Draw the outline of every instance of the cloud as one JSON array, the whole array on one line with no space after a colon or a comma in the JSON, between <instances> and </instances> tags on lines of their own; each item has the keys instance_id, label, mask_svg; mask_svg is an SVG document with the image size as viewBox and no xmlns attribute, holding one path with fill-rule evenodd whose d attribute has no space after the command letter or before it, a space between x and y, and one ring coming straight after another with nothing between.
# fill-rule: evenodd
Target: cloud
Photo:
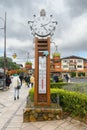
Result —
<instances>
[{"instance_id":1,"label":"cloud","mask_svg":"<svg viewBox=\"0 0 87 130\"><path fill-rule=\"evenodd\" d=\"M4 20L4 16L5 10L7 13L7 17L6 21L7 29L7 35L6 39L7 43L7 54L11 56L14 51L13 51L14 49L18 56L19 57L25 57L25 60L27 56L26 53L30 51L31 57L34 57L34 50L33 37L31 34L31 32L28 23L29 20L33 20L33 17L34 13L37 17L38 16L41 9L44 8L46 11L48 17L51 13L56 21L58 21L58 24L55 31L55 35L52 38L52 39L58 46L58 51L60 51L62 56L68 56L74 54L83 56L81 55L83 55L87 56L86 52L87 48L86 43L87 45L87 35L86 37L87 31L87 9L86 4L87 6L87 0L62 0L54 0L56 1L50 0L42 0L44 1L38 0L1 0L0 3L0 17L3 17ZM4 35L3 30L0 30L0 56L2 51L3 53L4 43ZM3 27L3 22L4 21L0 20L0 27ZM53 44L51 48L52 49L51 52L55 51L55 48ZM12 49L9 52L9 48L14 48Z\"/></svg>"},{"instance_id":2,"label":"cloud","mask_svg":"<svg viewBox=\"0 0 87 130\"><path fill-rule=\"evenodd\" d=\"M86 14L84 15L83 15L75 19L71 22L71 27L64 31L63 33L63 37L62 37L64 41L65 45L71 44L70 45L72 44L76 46L77 44L78 48L81 44L86 44L87 40L86 36L87 32L87 16L86 18L87 14Z\"/></svg>"},{"instance_id":3,"label":"cloud","mask_svg":"<svg viewBox=\"0 0 87 130\"><path fill-rule=\"evenodd\" d=\"M87 13L82 14L84 15L80 15L80 16L73 19L72 20L71 22L70 20L70 25L65 29L64 29L60 35L60 42L59 41L58 37L57 39L56 37L56 42L59 48L60 53L61 51L62 56L66 56L73 55L73 54L80 55L81 57L82 53L84 56L84 53L86 58L87 52L87 36L86 38L87 32Z\"/></svg>"},{"instance_id":4,"label":"cloud","mask_svg":"<svg viewBox=\"0 0 87 130\"><path fill-rule=\"evenodd\" d=\"M81 15L85 12L87 12L87 0L66 0L65 2L68 7L69 7L70 11L70 15L74 17L77 17Z\"/></svg>"}]
</instances>

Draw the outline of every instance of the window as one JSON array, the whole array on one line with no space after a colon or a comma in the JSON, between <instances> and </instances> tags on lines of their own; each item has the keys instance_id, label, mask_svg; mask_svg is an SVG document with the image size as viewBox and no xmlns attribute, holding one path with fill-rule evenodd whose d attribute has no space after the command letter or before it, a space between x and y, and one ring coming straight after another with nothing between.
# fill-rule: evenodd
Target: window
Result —
<instances>
[{"instance_id":1,"label":"window","mask_svg":"<svg viewBox=\"0 0 87 130\"><path fill-rule=\"evenodd\" d=\"M69 66L69 70L76 70L76 65L72 65L74 66Z\"/></svg>"},{"instance_id":2,"label":"window","mask_svg":"<svg viewBox=\"0 0 87 130\"><path fill-rule=\"evenodd\" d=\"M68 60L64 59L66 60L63 60L64 63L68 62Z\"/></svg>"},{"instance_id":3,"label":"window","mask_svg":"<svg viewBox=\"0 0 87 130\"><path fill-rule=\"evenodd\" d=\"M82 66L80 65L78 65L77 68L82 68Z\"/></svg>"},{"instance_id":4,"label":"window","mask_svg":"<svg viewBox=\"0 0 87 130\"><path fill-rule=\"evenodd\" d=\"M68 68L68 65L63 65L63 68Z\"/></svg>"},{"instance_id":5,"label":"window","mask_svg":"<svg viewBox=\"0 0 87 130\"><path fill-rule=\"evenodd\" d=\"M84 68L87 68L87 66L84 66Z\"/></svg>"},{"instance_id":6,"label":"window","mask_svg":"<svg viewBox=\"0 0 87 130\"><path fill-rule=\"evenodd\" d=\"M70 60L70 62L73 62L73 60Z\"/></svg>"},{"instance_id":7,"label":"window","mask_svg":"<svg viewBox=\"0 0 87 130\"><path fill-rule=\"evenodd\" d=\"M60 66L55 66L55 68L60 68Z\"/></svg>"},{"instance_id":8,"label":"window","mask_svg":"<svg viewBox=\"0 0 87 130\"><path fill-rule=\"evenodd\" d=\"M84 60L81 59L76 60L80 63Z\"/></svg>"}]
</instances>

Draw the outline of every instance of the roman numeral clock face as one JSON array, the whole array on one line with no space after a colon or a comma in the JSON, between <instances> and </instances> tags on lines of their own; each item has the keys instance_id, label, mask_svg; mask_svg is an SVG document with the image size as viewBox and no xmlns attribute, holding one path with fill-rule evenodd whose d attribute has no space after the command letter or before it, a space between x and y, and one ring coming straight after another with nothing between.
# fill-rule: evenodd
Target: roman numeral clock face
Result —
<instances>
[{"instance_id":1,"label":"roman numeral clock face","mask_svg":"<svg viewBox=\"0 0 87 130\"><path fill-rule=\"evenodd\" d=\"M42 17L37 17L34 22L32 27L33 31L35 34L35 35L43 37L50 35L52 30L53 30L53 27L52 22L49 18L45 16L40 16Z\"/></svg>"}]
</instances>

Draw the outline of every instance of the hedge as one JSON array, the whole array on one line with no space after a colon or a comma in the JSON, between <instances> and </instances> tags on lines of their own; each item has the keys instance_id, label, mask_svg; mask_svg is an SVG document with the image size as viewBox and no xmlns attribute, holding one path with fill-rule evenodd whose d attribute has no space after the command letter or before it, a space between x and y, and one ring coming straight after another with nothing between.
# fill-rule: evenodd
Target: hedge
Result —
<instances>
[{"instance_id":1,"label":"hedge","mask_svg":"<svg viewBox=\"0 0 87 130\"><path fill-rule=\"evenodd\" d=\"M52 90L51 88L51 101L53 102L57 102L57 94L59 96L59 100L60 104L64 111L70 112L73 116L81 116L79 117L87 116L87 95L85 94L84 94L77 92L72 92L65 90L61 89L57 89L53 88ZM29 92L30 98L33 102L34 100L34 89L31 89Z\"/></svg>"},{"instance_id":2,"label":"hedge","mask_svg":"<svg viewBox=\"0 0 87 130\"><path fill-rule=\"evenodd\" d=\"M71 92L66 90L60 89L51 89L51 98L56 98L57 96L58 95L59 95L60 103L60 104L64 110L69 112L73 115L78 116L87 116L87 95L85 94L84 94L77 92Z\"/></svg>"},{"instance_id":3,"label":"hedge","mask_svg":"<svg viewBox=\"0 0 87 130\"><path fill-rule=\"evenodd\" d=\"M62 86L67 85L69 84L66 82L58 82L56 83L50 83L50 88L62 88Z\"/></svg>"}]
</instances>

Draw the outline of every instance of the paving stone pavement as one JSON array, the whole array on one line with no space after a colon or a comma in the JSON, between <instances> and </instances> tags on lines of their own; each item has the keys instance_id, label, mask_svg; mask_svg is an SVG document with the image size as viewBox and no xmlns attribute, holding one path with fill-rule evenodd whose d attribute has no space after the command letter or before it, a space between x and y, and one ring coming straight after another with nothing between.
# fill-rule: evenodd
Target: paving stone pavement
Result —
<instances>
[{"instance_id":1,"label":"paving stone pavement","mask_svg":"<svg viewBox=\"0 0 87 130\"><path fill-rule=\"evenodd\" d=\"M20 99L15 101L13 99L13 89L12 87L7 91L4 92L0 91L0 130L87 130L87 124L85 124L76 120L75 120L70 117L67 118L62 120L49 121L33 122L23 123L23 110L25 106L26 102L26 98L28 94L29 90L29 88L27 88L23 83L23 85L20 91Z\"/></svg>"}]
</instances>

